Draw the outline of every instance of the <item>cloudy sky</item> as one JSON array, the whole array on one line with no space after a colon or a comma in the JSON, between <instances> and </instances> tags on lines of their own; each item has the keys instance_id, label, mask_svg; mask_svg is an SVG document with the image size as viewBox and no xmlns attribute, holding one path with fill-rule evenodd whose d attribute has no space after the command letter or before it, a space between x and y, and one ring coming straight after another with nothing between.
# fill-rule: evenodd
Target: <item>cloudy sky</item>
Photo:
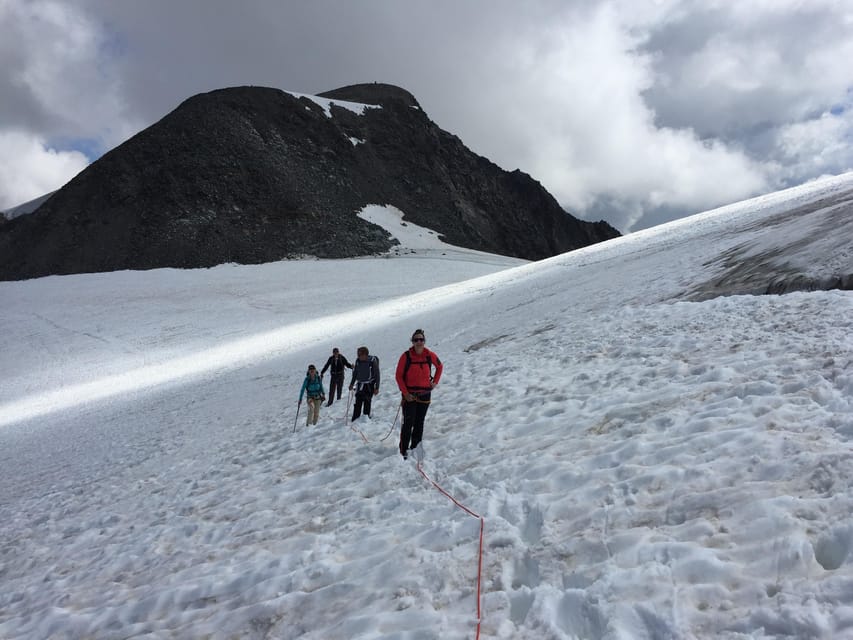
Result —
<instances>
[{"instance_id":1,"label":"cloudy sky","mask_svg":"<svg viewBox=\"0 0 853 640\"><path fill-rule=\"evenodd\" d=\"M252 84L311 94L358 82L388 82L411 90L434 123L459 136L468 147L507 169L519 168L535 177L571 212L587 219L607 219L623 233L853 167L853 0L614 0L610 1L410 0L310 1L149 0L145 2L0 0L0 210L56 189L101 154L165 115L190 95L227 86Z\"/></svg>"}]
</instances>

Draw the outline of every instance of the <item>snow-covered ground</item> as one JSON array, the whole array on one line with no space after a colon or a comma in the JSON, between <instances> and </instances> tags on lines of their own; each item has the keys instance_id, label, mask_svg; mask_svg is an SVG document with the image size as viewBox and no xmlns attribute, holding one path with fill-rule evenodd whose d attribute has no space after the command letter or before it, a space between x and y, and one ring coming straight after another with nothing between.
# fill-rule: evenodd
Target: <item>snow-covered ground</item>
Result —
<instances>
[{"instance_id":1,"label":"snow-covered ground","mask_svg":"<svg viewBox=\"0 0 853 640\"><path fill-rule=\"evenodd\" d=\"M399 229L401 257L54 277L0 286L0 638L268 638L417 640L476 637L479 603L482 639L832 638L853 637L853 293L836 291L686 300L723 270L719 255L750 246L790 246L796 232L805 240L827 222L821 211L770 224L779 214L853 189L851 174L743 203L536 263L521 264L436 246L404 252L420 229ZM446 367L426 419L424 474L484 520L481 602L476 602L480 522L441 493L396 452L394 364L418 326ZM350 358L362 343L381 359L383 380L372 416L351 429L345 419L346 395L308 429L295 410L307 363L323 364L335 345ZM393 210L363 213L391 229L400 222ZM817 272L838 257L813 253L809 263Z\"/></svg>"},{"instance_id":2,"label":"snow-covered ground","mask_svg":"<svg viewBox=\"0 0 853 640\"><path fill-rule=\"evenodd\" d=\"M33 212L51 196L56 192L54 191L43 195L29 201L0 212L0 214L10 219Z\"/></svg>"}]
</instances>

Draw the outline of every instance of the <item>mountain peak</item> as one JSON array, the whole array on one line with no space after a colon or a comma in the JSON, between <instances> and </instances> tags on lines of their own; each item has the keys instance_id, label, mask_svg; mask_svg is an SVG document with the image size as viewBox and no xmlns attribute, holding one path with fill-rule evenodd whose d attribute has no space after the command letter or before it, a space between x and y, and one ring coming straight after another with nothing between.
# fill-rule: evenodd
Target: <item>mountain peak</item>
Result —
<instances>
[{"instance_id":1,"label":"mountain peak","mask_svg":"<svg viewBox=\"0 0 853 640\"><path fill-rule=\"evenodd\" d=\"M620 235L606 223L590 223L570 216L542 186L523 173L509 173L466 148L458 138L434 125L409 91L392 85L376 83L344 87L312 97L266 87L241 85L192 96L158 122L98 159L30 214L4 223L0 232L0 279L19 279L67 273L167 267L198 268L229 262L252 264L310 255L326 259L382 254L395 245L386 230L356 215L371 204L389 205L404 213L406 222L428 228L455 246L531 260L543 258ZM378 104L383 108L354 109L333 101Z\"/></svg>"},{"instance_id":2,"label":"mountain peak","mask_svg":"<svg viewBox=\"0 0 853 640\"><path fill-rule=\"evenodd\" d=\"M406 90L395 85L374 82L350 85L317 94L321 97L370 104L380 105L392 101L402 101L405 105L421 108L413 94Z\"/></svg>"}]
</instances>

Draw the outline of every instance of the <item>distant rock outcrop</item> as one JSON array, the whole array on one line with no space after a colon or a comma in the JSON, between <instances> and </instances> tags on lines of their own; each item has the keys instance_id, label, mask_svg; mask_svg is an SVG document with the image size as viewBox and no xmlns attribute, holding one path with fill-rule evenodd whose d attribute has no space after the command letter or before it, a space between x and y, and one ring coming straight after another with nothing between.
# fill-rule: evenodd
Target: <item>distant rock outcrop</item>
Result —
<instances>
[{"instance_id":1,"label":"distant rock outcrop","mask_svg":"<svg viewBox=\"0 0 853 640\"><path fill-rule=\"evenodd\" d=\"M166 267L205 267L227 262L258 263L305 255L338 258L382 253L394 245L385 230L357 217L356 212L369 204L392 205L404 212L406 220L433 229L454 245L528 259L540 259L620 235L606 222L583 222L566 213L539 183L520 171L508 172L466 148L462 141L432 123L409 92L391 85L367 84L346 87L322 94L328 101L261 87L228 88L194 96L159 121L91 164L31 214L20 216L0 226L0 279L18 279L58 274ZM335 100L377 105L373 108L354 108Z\"/></svg>"},{"instance_id":2,"label":"distant rock outcrop","mask_svg":"<svg viewBox=\"0 0 853 640\"><path fill-rule=\"evenodd\" d=\"M707 281L696 283L685 297L691 300L705 300L727 295L745 295L782 294L797 291L840 290L853 290L853 252L850 247L853 234L853 189L840 189L826 194L822 198L799 205L795 203L772 216L762 218L760 225L740 229L735 237L738 241L704 266L715 275Z\"/></svg>"}]
</instances>

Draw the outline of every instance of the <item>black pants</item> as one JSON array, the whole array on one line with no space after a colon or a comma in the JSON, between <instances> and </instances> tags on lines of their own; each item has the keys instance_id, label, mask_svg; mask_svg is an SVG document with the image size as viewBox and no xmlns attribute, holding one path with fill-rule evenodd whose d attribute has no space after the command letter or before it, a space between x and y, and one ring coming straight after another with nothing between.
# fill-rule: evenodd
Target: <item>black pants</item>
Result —
<instances>
[{"instance_id":1,"label":"black pants","mask_svg":"<svg viewBox=\"0 0 853 640\"><path fill-rule=\"evenodd\" d=\"M366 383L359 388L355 395L354 408L352 417L352 421L354 421L362 415L362 410L365 415L370 416L373 393L374 387L373 383Z\"/></svg>"},{"instance_id":2,"label":"black pants","mask_svg":"<svg viewBox=\"0 0 853 640\"><path fill-rule=\"evenodd\" d=\"M332 405L336 395L339 401L341 398L344 377L343 373L338 374L332 373L330 379L330 387L327 405Z\"/></svg>"},{"instance_id":3,"label":"black pants","mask_svg":"<svg viewBox=\"0 0 853 640\"><path fill-rule=\"evenodd\" d=\"M405 457L408 450L416 448L422 440L425 416L429 407L429 394L426 394L426 399L422 396L416 401L408 402L404 401L402 406L403 420L401 428L400 445L399 444L400 452Z\"/></svg>"}]
</instances>

